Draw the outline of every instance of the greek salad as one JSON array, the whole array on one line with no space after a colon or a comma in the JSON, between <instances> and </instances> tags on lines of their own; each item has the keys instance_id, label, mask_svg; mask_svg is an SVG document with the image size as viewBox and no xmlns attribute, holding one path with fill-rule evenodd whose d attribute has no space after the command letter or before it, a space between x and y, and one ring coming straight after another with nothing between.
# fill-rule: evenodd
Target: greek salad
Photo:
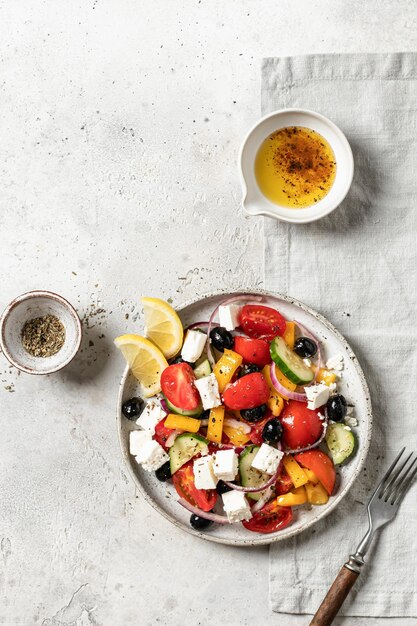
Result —
<instances>
[{"instance_id":1,"label":"greek salad","mask_svg":"<svg viewBox=\"0 0 417 626\"><path fill-rule=\"evenodd\" d=\"M276 309L262 303L262 297L243 295L229 298L216 307L208 320L196 322L185 328L169 303L153 298L143 298L147 336L123 335L115 340L141 385L141 397L132 397L123 403L122 412L124 418L135 421L137 427L130 432L129 450L143 470L154 473L159 482L171 481L178 496L178 504L191 512L190 524L195 530L208 531L213 524L241 524L249 531L261 533L276 532L290 525L299 507L324 506L335 492L336 476L335 466L347 461L354 451L356 440L353 429L357 424L348 401L337 389L343 373L343 354L325 355L318 337L297 320L288 320Z\"/></svg>"}]
</instances>

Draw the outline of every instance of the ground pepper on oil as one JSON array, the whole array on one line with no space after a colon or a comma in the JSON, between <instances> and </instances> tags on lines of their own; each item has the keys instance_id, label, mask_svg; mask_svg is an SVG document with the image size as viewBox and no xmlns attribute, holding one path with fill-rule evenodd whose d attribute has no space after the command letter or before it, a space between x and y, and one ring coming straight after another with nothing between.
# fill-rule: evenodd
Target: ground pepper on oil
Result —
<instances>
[{"instance_id":1,"label":"ground pepper on oil","mask_svg":"<svg viewBox=\"0 0 417 626\"><path fill-rule=\"evenodd\" d=\"M334 154L327 140L317 132L309 128L294 126L277 130L268 136L264 141L258 151L255 162L255 173L258 184L263 194L274 203L291 208L305 208L312 205L325 197L333 184L336 172L336 164Z\"/></svg>"}]
</instances>

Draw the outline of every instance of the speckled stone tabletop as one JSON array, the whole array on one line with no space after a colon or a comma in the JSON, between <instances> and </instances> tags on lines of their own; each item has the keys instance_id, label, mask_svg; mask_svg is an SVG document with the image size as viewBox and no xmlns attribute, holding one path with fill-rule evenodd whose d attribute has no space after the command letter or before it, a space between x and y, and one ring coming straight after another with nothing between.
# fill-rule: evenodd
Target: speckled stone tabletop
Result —
<instances>
[{"instance_id":1,"label":"speckled stone tabletop","mask_svg":"<svg viewBox=\"0 0 417 626\"><path fill-rule=\"evenodd\" d=\"M8 626L114 626L250 624L307 625L307 616L277 616L268 607L268 549L237 549L203 542L181 533L140 499L122 463L115 426L116 389L124 366L112 346L113 336L139 327L139 295L170 296L175 304L213 289L263 286L263 221L242 215L236 161L240 139L260 114L260 63L263 56L335 52L414 50L417 43L417 10L408 0L354 0L284 0L278 1L166 0L4 0L0 2L1 175L0 226L1 308L21 292L36 288L57 291L75 304L84 323L84 342L78 359L62 373L43 378L17 374L0 354L0 551L0 624ZM381 624L381 620L343 619L336 623L360 626ZM414 620L390 619L389 624L405 626Z\"/></svg>"}]
</instances>

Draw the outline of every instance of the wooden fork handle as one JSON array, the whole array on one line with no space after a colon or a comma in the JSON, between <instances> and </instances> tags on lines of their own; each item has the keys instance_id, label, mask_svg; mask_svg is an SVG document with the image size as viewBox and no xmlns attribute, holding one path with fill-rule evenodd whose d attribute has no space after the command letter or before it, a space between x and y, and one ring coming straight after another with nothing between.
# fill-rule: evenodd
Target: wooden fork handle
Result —
<instances>
[{"instance_id":1,"label":"wooden fork handle","mask_svg":"<svg viewBox=\"0 0 417 626\"><path fill-rule=\"evenodd\" d=\"M330 626L336 616L349 593L360 573L351 570L344 566L343 566L333 583L310 624L310 626Z\"/></svg>"}]
</instances>

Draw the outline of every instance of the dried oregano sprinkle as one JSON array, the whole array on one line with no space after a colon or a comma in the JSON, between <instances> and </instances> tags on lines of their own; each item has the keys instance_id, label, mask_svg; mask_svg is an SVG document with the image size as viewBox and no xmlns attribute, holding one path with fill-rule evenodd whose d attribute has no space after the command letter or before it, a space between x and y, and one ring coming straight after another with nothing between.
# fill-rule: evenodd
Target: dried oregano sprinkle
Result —
<instances>
[{"instance_id":1,"label":"dried oregano sprinkle","mask_svg":"<svg viewBox=\"0 0 417 626\"><path fill-rule=\"evenodd\" d=\"M31 319L24 324L22 331L22 342L25 349L32 356L44 358L52 356L58 352L62 347L65 341L65 328L61 321L56 316L48 314L44 316Z\"/></svg>"}]
</instances>

